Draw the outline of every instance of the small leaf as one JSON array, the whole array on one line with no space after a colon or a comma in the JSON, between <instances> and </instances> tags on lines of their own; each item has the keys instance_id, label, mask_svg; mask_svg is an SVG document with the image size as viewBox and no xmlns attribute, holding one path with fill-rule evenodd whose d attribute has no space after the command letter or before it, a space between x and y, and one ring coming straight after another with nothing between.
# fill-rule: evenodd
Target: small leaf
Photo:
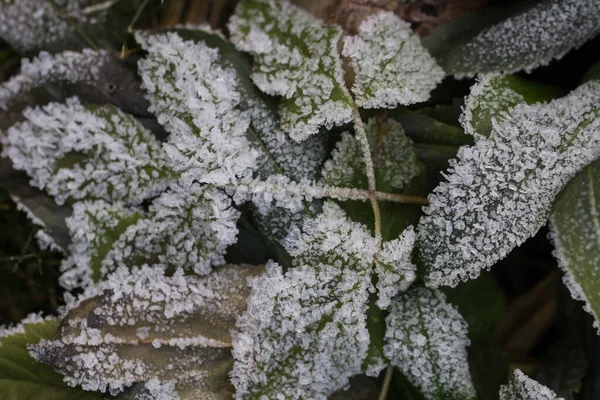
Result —
<instances>
[{"instance_id":1,"label":"small leaf","mask_svg":"<svg viewBox=\"0 0 600 400\"><path fill-rule=\"evenodd\" d=\"M565 188L555 203L550 219L551 225L551 238L555 247L554 254L558 261L560 267L565 273L563 279L573 298L584 302L584 309L594 316L594 326L600 331L600 295L597 288L600 283L598 275L600 252L598 245L600 238L600 217L598 210L600 203L600 161L595 161L578 174Z\"/></svg>"},{"instance_id":2,"label":"small leaf","mask_svg":"<svg viewBox=\"0 0 600 400\"><path fill-rule=\"evenodd\" d=\"M103 398L100 394L86 392L80 389L67 386L62 380L62 376L49 366L35 361L28 353L27 346L36 344L42 340L54 338L59 321L52 318L42 318L36 314L31 314L15 327L0 327L0 397L4 400L38 399L43 400L90 400Z\"/></svg>"},{"instance_id":3,"label":"small leaf","mask_svg":"<svg viewBox=\"0 0 600 400\"><path fill-rule=\"evenodd\" d=\"M400 19L393 12L381 12L366 18L360 25L357 36L345 37L342 55L351 58L351 64L354 69L356 79L352 89L358 106L365 108L394 108L399 105L408 105L428 100L431 92L444 76L444 72L421 44L418 36L412 32L411 25Z\"/></svg>"},{"instance_id":4,"label":"small leaf","mask_svg":"<svg viewBox=\"0 0 600 400\"><path fill-rule=\"evenodd\" d=\"M153 135L139 124L132 116L124 113L113 106L82 105L77 98L70 98L64 104L51 103L43 107L28 108L23 112L26 120L12 126L3 140L3 154L11 159L15 168L26 172L32 177L31 185L44 189L61 204L68 200L97 199L138 204L144 200L161 192L173 177L166 155Z\"/></svg>"},{"instance_id":5,"label":"small leaf","mask_svg":"<svg viewBox=\"0 0 600 400\"><path fill-rule=\"evenodd\" d=\"M283 96L280 106L281 126L293 139L301 141L318 132L319 127L323 126L329 129L336 125L341 125L350 121L352 112L351 101L344 86L343 73L341 59L338 54L337 45L342 33L340 27L325 25L306 12L286 2L278 2L266 0L245 0L238 4L235 15L231 18L229 26L232 41L238 49L251 53L255 61L252 77L256 85L264 92L273 95Z\"/></svg>"},{"instance_id":6,"label":"small leaf","mask_svg":"<svg viewBox=\"0 0 600 400\"><path fill-rule=\"evenodd\" d=\"M562 58L568 51L581 45L600 31L600 4L595 0L545 0L513 16L482 31L466 42L450 49L440 62L446 71L459 77L494 72L514 73L523 70L530 72L539 66L546 65L552 60Z\"/></svg>"},{"instance_id":7,"label":"small leaf","mask_svg":"<svg viewBox=\"0 0 600 400\"><path fill-rule=\"evenodd\" d=\"M386 344L384 348L385 355L389 358L392 364L400 369L410 382L419 388L427 400L453 399L457 400L476 399L476 394L471 380L467 358L467 347L470 342L467 336L467 324L454 306L446 302L446 296L440 290L418 287L414 287L392 302L390 314L387 318Z\"/></svg>"},{"instance_id":8,"label":"small leaf","mask_svg":"<svg viewBox=\"0 0 600 400\"><path fill-rule=\"evenodd\" d=\"M498 260L535 233L547 221L553 199L573 175L598 156L600 119L597 104L600 98L600 84L594 80L581 86L569 95L546 104L529 105L520 104L496 122L489 138L479 138L474 146L461 148L446 177L446 182L442 182L429 197L430 205L424 208L426 215L421 219L418 229L419 255L427 270L427 284L433 286L445 285L454 286L460 281L478 276L481 270L489 268Z\"/></svg>"},{"instance_id":9,"label":"small leaf","mask_svg":"<svg viewBox=\"0 0 600 400\"><path fill-rule=\"evenodd\" d=\"M121 267L106 280L93 287L89 287L77 301L67 305L67 312L60 326L56 339L44 340L31 347L31 354L38 360L49 364L65 375L65 382L71 385L81 384L84 389L116 394L134 383L144 383L149 393L156 392L149 398L162 399L157 393L164 395L177 393L182 399L205 398L223 399L231 398L232 392L226 377L231 364L229 330L246 305L245 299L249 292L245 280L262 272L263 268L245 265L231 265L219 269L206 277L184 276L180 269L171 277L165 276L165 268L160 266L132 268Z\"/></svg>"},{"instance_id":10,"label":"small leaf","mask_svg":"<svg viewBox=\"0 0 600 400\"><path fill-rule=\"evenodd\" d=\"M564 399L557 397L555 393L551 390L525 375L525 374L518 369L513 372L512 377L509 383L500 389L500 400L564 400Z\"/></svg>"}]
</instances>

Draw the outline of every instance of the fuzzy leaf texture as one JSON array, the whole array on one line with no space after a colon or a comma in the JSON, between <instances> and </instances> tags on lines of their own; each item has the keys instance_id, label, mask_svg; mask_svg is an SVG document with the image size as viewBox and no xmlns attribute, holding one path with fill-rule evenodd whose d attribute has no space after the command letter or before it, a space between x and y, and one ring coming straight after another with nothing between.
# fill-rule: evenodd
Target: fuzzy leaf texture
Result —
<instances>
[{"instance_id":1,"label":"fuzzy leaf texture","mask_svg":"<svg viewBox=\"0 0 600 400\"><path fill-rule=\"evenodd\" d=\"M135 383L143 383L146 389L139 399L202 398L212 400L231 398L232 391L226 377L231 365L231 338L229 332L239 314L245 309L248 291L246 279L261 273L264 268L245 265L225 266L206 277L184 276L182 270L177 270L173 276L166 276L164 267L157 265L144 267L120 268L98 285L88 288L77 300L67 304L67 312L59 328L57 339L43 340L31 347L31 353L35 359L49 364L65 375L65 381L70 385L81 385L85 389L116 394Z\"/></svg>"},{"instance_id":2,"label":"fuzzy leaf texture","mask_svg":"<svg viewBox=\"0 0 600 400\"><path fill-rule=\"evenodd\" d=\"M563 280L574 299L583 301L585 310L594 316L594 327L600 330L600 294L597 289L600 282L598 274L600 251L598 244L600 240L600 216L598 212L600 197L600 162L596 161L588 166L567 185L555 203L550 219L551 232L550 236L555 247L554 254L558 261L560 267L564 272Z\"/></svg>"},{"instance_id":3,"label":"fuzzy leaf texture","mask_svg":"<svg viewBox=\"0 0 600 400\"><path fill-rule=\"evenodd\" d=\"M518 369L513 372L510 380L508 384L501 387L500 392L500 400L564 400L563 398L557 397L553 391L541 384L525 375L523 372Z\"/></svg>"},{"instance_id":4,"label":"fuzzy leaf texture","mask_svg":"<svg viewBox=\"0 0 600 400\"><path fill-rule=\"evenodd\" d=\"M252 78L255 84L266 93L283 97L280 104L281 127L294 139L300 141L318 132L321 125L328 129L349 122L352 116L352 102L344 86L342 63L338 53L337 45L342 33L341 28L324 24L306 12L285 1L263 0L244 0L238 4L236 11L229 24L231 39L238 49L253 54L255 63Z\"/></svg>"},{"instance_id":5,"label":"fuzzy leaf texture","mask_svg":"<svg viewBox=\"0 0 600 400\"><path fill-rule=\"evenodd\" d=\"M23 170L32 178L31 184L48 192L60 205L68 200L99 199L136 204L161 192L173 177L168 160L156 138L134 118L113 106L84 105L74 96L63 103L51 103L43 107L27 108L23 113L25 120L12 126L3 140L3 155L9 157L16 169Z\"/></svg>"},{"instance_id":6,"label":"fuzzy leaf texture","mask_svg":"<svg viewBox=\"0 0 600 400\"><path fill-rule=\"evenodd\" d=\"M430 93L444 77L444 72L421 44L418 36L411 31L410 24L400 19L392 12L381 12L366 18L360 25L357 36L344 38L343 55L351 58L351 64L355 72L355 81L352 88L357 106L365 108L393 108L399 105L408 105L428 100Z\"/></svg>"},{"instance_id":7,"label":"fuzzy leaf texture","mask_svg":"<svg viewBox=\"0 0 600 400\"><path fill-rule=\"evenodd\" d=\"M554 198L569 180L587 164L600 155L599 146L600 111L597 107L600 96L600 82L590 81L564 97L545 104L532 105L520 104L494 122L490 138L479 137L474 146L463 147L459 150L457 159L452 161L445 181L440 184L429 197L430 205L424 208L425 214L418 226L419 255L427 270L426 283L431 286L447 285L454 286L460 282L478 276L481 270L488 268L538 231L546 222Z\"/></svg>"},{"instance_id":8,"label":"fuzzy leaf texture","mask_svg":"<svg viewBox=\"0 0 600 400\"><path fill-rule=\"evenodd\" d=\"M457 47L452 47L440 62L446 71L459 77L494 72L514 73L523 70L530 72L539 66L547 65L551 60L562 58L568 51L581 45L600 31L600 4L595 0L545 0L503 21L489 27Z\"/></svg>"},{"instance_id":9,"label":"fuzzy leaf texture","mask_svg":"<svg viewBox=\"0 0 600 400\"><path fill-rule=\"evenodd\" d=\"M17 325L12 327L0 327L0 396L5 400L37 399L43 393L43 400L90 400L103 398L99 393L84 392L79 388L72 388L63 383L62 376L50 366L37 362L29 355L27 347L32 344L36 344L42 340L53 338L58 327L59 321L52 318L43 318L35 314L31 314Z\"/></svg>"},{"instance_id":10,"label":"fuzzy leaf texture","mask_svg":"<svg viewBox=\"0 0 600 400\"><path fill-rule=\"evenodd\" d=\"M419 388L427 400L477 399L471 379L467 357L467 347L470 343L467 335L468 326L456 308L446 301L446 296L439 290L419 287L415 287L393 300L389 315L386 319L386 328L384 352L394 366L398 367L413 385Z\"/></svg>"}]
</instances>

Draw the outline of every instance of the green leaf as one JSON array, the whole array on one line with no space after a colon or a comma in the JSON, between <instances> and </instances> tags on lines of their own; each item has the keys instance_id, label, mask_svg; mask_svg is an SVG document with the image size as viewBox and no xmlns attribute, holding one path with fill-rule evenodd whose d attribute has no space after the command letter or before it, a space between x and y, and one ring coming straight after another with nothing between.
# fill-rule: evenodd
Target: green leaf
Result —
<instances>
[{"instance_id":1,"label":"green leaf","mask_svg":"<svg viewBox=\"0 0 600 400\"><path fill-rule=\"evenodd\" d=\"M500 400L562 400L562 398L558 398L553 391L530 378L518 369L513 372L513 373L509 383L501 388L500 393Z\"/></svg>"},{"instance_id":2,"label":"green leaf","mask_svg":"<svg viewBox=\"0 0 600 400\"><path fill-rule=\"evenodd\" d=\"M455 307L447 303L445 295L439 290L420 287L414 287L393 301L389 316L385 319L387 324L385 354L394 366L398 367L410 382L420 389L426 400L456 399L457 400L476 399L476 395L470 375L467 359L467 347L470 342L467 336L467 324Z\"/></svg>"},{"instance_id":3,"label":"green leaf","mask_svg":"<svg viewBox=\"0 0 600 400\"><path fill-rule=\"evenodd\" d=\"M325 25L306 12L286 2L276 2L260 0L246 0L239 3L229 25L231 39L238 49L253 54L255 63L252 77L255 84L266 93L283 97L280 104L281 126L293 139L301 141L318 132L320 126L325 126L328 130L335 125L341 125L351 120L352 102L344 86L343 73L341 59L338 54L337 45L342 33L340 27Z\"/></svg>"},{"instance_id":4,"label":"green leaf","mask_svg":"<svg viewBox=\"0 0 600 400\"><path fill-rule=\"evenodd\" d=\"M82 105L77 98L70 98L64 103L51 103L43 107L28 108L23 113L26 120L12 126L3 140L4 154L10 158L15 169L24 170L31 178L32 185L46 190L61 205L67 200L98 199L136 204L161 192L174 177L165 154L156 138L131 116L122 112L114 106Z\"/></svg>"},{"instance_id":5,"label":"green leaf","mask_svg":"<svg viewBox=\"0 0 600 400\"><path fill-rule=\"evenodd\" d=\"M597 289L600 282L598 278L598 259L600 255L600 249L597 244L600 239L600 221L598 211L600 196L600 161L595 161L578 174L565 188L555 203L550 219L551 225L551 237L555 247L554 254L558 260L560 268L564 271L564 281L574 299L583 301L585 310L594 316L594 325L599 329L600 301L600 296Z\"/></svg>"},{"instance_id":6,"label":"green leaf","mask_svg":"<svg viewBox=\"0 0 600 400\"><path fill-rule=\"evenodd\" d=\"M407 105L428 100L431 92L444 76L444 72L421 44L418 36L412 32L410 24L400 19L393 12L381 12L370 16L360 23L357 36L344 38L343 55L350 58L355 74L355 81L352 88L357 106L365 108L394 108L398 105Z\"/></svg>"},{"instance_id":7,"label":"green leaf","mask_svg":"<svg viewBox=\"0 0 600 400\"><path fill-rule=\"evenodd\" d=\"M521 104L513 108L495 123L493 131L489 138L479 138L473 146L461 148L446 177L446 181L441 183L429 197L430 205L424 208L425 216L420 220L418 230L419 256L427 271L426 284L433 286L454 286L461 281L474 278L538 231L545 223L550 213L553 200L567 182L581 169L598 156L600 110L597 106L600 96L600 83L592 81L581 86L566 96L546 104L527 105Z\"/></svg>"},{"instance_id":8,"label":"green leaf","mask_svg":"<svg viewBox=\"0 0 600 400\"><path fill-rule=\"evenodd\" d=\"M408 136L417 143L422 143L444 145L454 145L459 146L473 144L473 138L469 135L465 134L461 128L442 122L424 114L404 108L400 107L388 112L389 116L399 121L402 125L407 136Z\"/></svg>"},{"instance_id":9,"label":"green leaf","mask_svg":"<svg viewBox=\"0 0 600 400\"><path fill-rule=\"evenodd\" d=\"M104 397L99 394L87 392L80 389L67 386L62 380L62 376L49 366L35 361L28 353L28 346L37 344L40 340L54 338L59 322L54 319L43 319L35 315L31 315L14 328L6 328L0 327L0 397L4 400L20 400L24 399L39 400L77 400L100 399Z\"/></svg>"},{"instance_id":10,"label":"green leaf","mask_svg":"<svg viewBox=\"0 0 600 400\"><path fill-rule=\"evenodd\" d=\"M581 45L600 31L600 6L596 0L545 0L482 31L469 40L451 49L440 61L446 71L460 77L492 72L514 73L523 70L529 72L539 66L546 65L552 60L562 58L568 51Z\"/></svg>"},{"instance_id":11,"label":"green leaf","mask_svg":"<svg viewBox=\"0 0 600 400\"><path fill-rule=\"evenodd\" d=\"M231 337L229 331L233 328L236 319L246 306L246 298L250 290L245 280L261 273L264 268L245 265L228 265L205 277L185 276L180 269L171 277L166 276L164 267L159 266L132 268L121 267L105 281L87 289L77 301L67 304L67 312L59 328L56 339L44 340L32 347L31 353L38 360L49 364L65 375L65 381L70 384L80 384L87 390L117 393L135 383L143 383L154 398L177 394L183 399L205 398L228 399L233 395L227 377L231 364Z\"/></svg>"},{"instance_id":12,"label":"green leaf","mask_svg":"<svg viewBox=\"0 0 600 400\"><path fill-rule=\"evenodd\" d=\"M493 121L498 118L515 106L521 103L532 104L549 101L558 96L558 91L549 86L525 80L516 76L491 74L482 77L472 89L466 100L460 120L465 129L465 133L475 136L480 135L488 138L493 130Z\"/></svg>"}]
</instances>

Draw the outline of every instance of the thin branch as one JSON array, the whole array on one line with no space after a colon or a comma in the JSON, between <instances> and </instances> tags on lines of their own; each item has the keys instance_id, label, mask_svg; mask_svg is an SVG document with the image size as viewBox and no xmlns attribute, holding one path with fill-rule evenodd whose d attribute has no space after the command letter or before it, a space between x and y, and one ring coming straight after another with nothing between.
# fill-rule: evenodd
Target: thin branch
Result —
<instances>
[{"instance_id":1,"label":"thin branch","mask_svg":"<svg viewBox=\"0 0 600 400\"><path fill-rule=\"evenodd\" d=\"M393 368L394 368L390 363L387 368L380 394L378 398L378 400L385 400L387 397L393 373Z\"/></svg>"},{"instance_id":2,"label":"thin branch","mask_svg":"<svg viewBox=\"0 0 600 400\"><path fill-rule=\"evenodd\" d=\"M50 252L37 252L39 253L34 253L22 255L9 256L5 257L0 257L0 263L15 262L19 263L29 259L38 258L39 258L43 256L53 254Z\"/></svg>"}]
</instances>

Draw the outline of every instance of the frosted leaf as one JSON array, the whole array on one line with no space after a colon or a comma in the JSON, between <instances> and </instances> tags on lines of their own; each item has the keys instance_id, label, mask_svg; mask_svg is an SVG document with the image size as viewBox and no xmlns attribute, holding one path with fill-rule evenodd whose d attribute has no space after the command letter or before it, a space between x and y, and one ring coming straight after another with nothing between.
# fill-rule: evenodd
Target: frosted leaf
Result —
<instances>
[{"instance_id":1,"label":"frosted leaf","mask_svg":"<svg viewBox=\"0 0 600 400\"><path fill-rule=\"evenodd\" d=\"M471 343L467 336L468 326L456 308L447 302L444 293L438 290L420 287L415 287L393 301L389 315L386 319L387 329L385 335L386 344L383 351L394 366L398 367L411 383L419 388L426 399L447 399L464 400L477 398L470 376L466 347Z\"/></svg>"},{"instance_id":2,"label":"frosted leaf","mask_svg":"<svg viewBox=\"0 0 600 400\"><path fill-rule=\"evenodd\" d=\"M3 155L10 158L15 169L24 170L32 178L31 184L48 192L61 205L67 200L100 199L111 201L122 201L135 204L164 190L173 175L169 167L167 158L156 138L134 118L112 106L82 105L77 98L70 98L64 103L51 103L43 107L27 108L23 113L25 120L12 126L3 140Z\"/></svg>"},{"instance_id":3,"label":"frosted leaf","mask_svg":"<svg viewBox=\"0 0 600 400\"><path fill-rule=\"evenodd\" d=\"M103 267L103 262L115 244L128 227L132 226L144 216L141 210L133 208L129 209L119 204L111 204L101 201L84 201L76 202L73 207L73 213L66 221L71 237L71 243L68 248L69 256L62 261L60 282L62 286L68 289L73 289L79 287L85 287L100 280L105 274Z\"/></svg>"},{"instance_id":4,"label":"frosted leaf","mask_svg":"<svg viewBox=\"0 0 600 400\"><path fill-rule=\"evenodd\" d=\"M595 161L578 174L565 188L554 204L552 213L550 217L551 238L555 248L554 254L558 261L559 266L564 272L563 280L574 299L583 301L585 310L594 316L594 326L600 331L600 294L597 289L600 282L598 275L600 252L598 245L600 238L600 215L598 211L600 196L600 161Z\"/></svg>"},{"instance_id":5,"label":"frosted leaf","mask_svg":"<svg viewBox=\"0 0 600 400\"><path fill-rule=\"evenodd\" d=\"M245 0L237 6L235 15L231 18L229 26L232 41L238 49L251 53L254 57L253 81L260 89L268 94L282 96L280 111L282 128L295 140L301 141L318 132L320 127L324 126L328 129L336 125L341 125L351 120L352 108L351 101L344 87L343 70L337 47L342 32L339 27L326 25L306 12L289 3L269 0Z\"/></svg>"},{"instance_id":6,"label":"frosted leaf","mask_svg":"<svg viewBox=\"0 0 600 400\"><path fill-rule=\"evenodd\" d=\"M337 205L329 202L324 205L322 214L305 222L301 229L293 230L283 244L294 258L294 267L284 273L279 265L273 262L268 264L266 273L252 281L252 291L248 301L248 310L237 321L238 330L233 337L233 354L236 361L231 375L238 399L256 398L325 399L333 392L346 386L350 377L360 373L369 347L370 339L366 326L366 315L371 276L370 269L377 244L364 226L350 221Z\"/></svg>"},{"instance_id":7,"label":"frosted leaf","mask_svg":"<svg viewBox=\"0 0 600 400\"><path fill-rule=\"evenodd\" d=\"M165 276L165 267L157 265L131 268L120 267L104 281L87 289L75 302L67 304L67 312L62 322L56 340L43 340L29 350L36 360L50 364L65 376L64 381L70 385L82 385L83 389L116 394L134 383L145 382L150 393L164 393L171 382L181 398L225 399L233 395L226 378L231 365L231 337L229 331L234 326L236 318L246 307L246 297L250 293L245 280L262 272L264 268L245 265L226 266L205 277L184 275L180 268L171 276Z\"/></svg>"},{"instance_id":8,"label":"frosted leaf","mask_svg":"<svg viewBox=\"0 0 600 400\"><path fill-rule=\"evenodd\" d=\"M545 224L554 198L563 187L580 169L600 155L600 120L597 105L600 98L600 82L590 81L566 96L546 104L529 105L519 104L494 122L493 131L489 138L479 138L474 146L462 147L447 173L446 178L429 197L430 205L424 208L426 215L421 218L418 228L419 254L427 269L427 284L432 286L445 285L456 286L460 281L478 276L481 270L488 268L534 234Z\"/></svg>"},{"instance_id":9,"label":"frosted leaf","mask_svg":"<svg viewBox=\"0 0 600 400\"><path fill-rule=\"evenodd\" d=\"M600 32L600 3L595 0L546 0L528 8L524 11L484 30L465 43L453 48L441 62L446 71L459 76L473 76L480 73L498 72L511 73L523 70L530 72L539 66L546 65L553 59L560 59L569 51L580 46L586 41Z\"/></svg>"},{"instance_id":10,"label":"frosted leaf","mask_svg":"<svg viewBox=\"0 0 600 400\"><path fill-rule=\"evenodd\" d=\"M532 104L552 100L553 91L544 86L509 75L487 74L479 78L476 84L471 87L470 93L466 99L460 121L466 133L477 137L482 136L489 137L493 129L492 120L496 118L501 118L503 114L511 108L521 103Z\"/></svg>"},{"instance_id":11,"label":"frosted leaf","mask_svg":"<svg viewBox=\"0 0 600 400\"><path fill-rule=\"evenodd\" d=\"M411 226L402 232L399 238L383 243L383 248L377 255L375 265L375 273L377 274L378 280L376 285L378 296L377 306L382 309L388 309L393 298L401 292L406 291L416 278L416 266L412 263L411 258L412 250L414 245L415 237L414 228Z\"/></svg>"},{"instance_id":12,"label":"frosted leaf","mask_svg":"<svg viewBox=\"0 0 600 400\"><path fill-rule=\"evenodd\" d=\"M85 49L81 52L67 51L53 55L46 52L40 52L38 56L31 60L27 59L22 59L20 73L0 85L0 109L6 110L25 93L37 87L59 81L67 83L90 82L98 78L101 66L108 60L108 54L105 50L96 51L89 49Z\"/></svg>"},{"instance_id":13,"label":"frosted leaf","mask_svg":"<svg viewBox=\"0 0 600 400\"><path fill-rule=\"evenodd\" d=\"M251 146L246 136L251 119L250 113L242 109L238 78L234 69L230 67L223 67L219 62L219 50L206 45L183 39L176 33L149 34L138 31L135 38L149 54L146 58L139 61L139 71L151 105L150 110L156 114L159 122L171 133L164 147L177 171L183 172L189 181L197 180L201 182L222 185L251 177L257 165L259 152Z\"/></svg>"},{"instance_id":14,"label":"frosted leaf","mask_svg":"<svg viewBox=\"0 0 600 400\"><path fill-rule=\"evenodd\" d=\"M92 25L102 22L106 15L106 8L95 10L86 7L96 4L97 0L2 0L0 4L0 37L20 52L24 52L51 45L65 40L75 33L75 26L69 23L69 20L75 24Z\"/></svg>"},{"instance_id":15,"label":"frosted leaf","mask_svg":"<svg viewBox=\"0 0 600 400\"><path fill-rule=\"evenodd\" d=\"M550 389L525 375L521 370L517 369L513 371L510 381L508 384L501 386L500 391L500 400L565 400L559 397Z\"/></svg>"},{"instance_id":16,"label":"frosted leaf","mask_svg":"<svg viewBox=\"0 0 600 400\"><path fill-rule=\"evenodd\" d=\"M394 108L400 105L408 105L428 100L431 92L444 77L444 72L437 64L435 60L421 44L418 36L412 32L410 24L400 19L393 12L380 12L366 18L359 26L358 35L344 38L343 56L350 57L355 73L355 82L352 88L357 105L364 108Z\"/></svg>"},{"instance_id":17,"label":"frosted leaf","mask_svg":"<svg viewBox=\"0 0 600 400\"><path fill-rule=\"evenodd\" d=\"M401 124L390 119L382 121L372 117L367 123L365 128L371 149L378 191L399 191L413 178L419 174L416 154L413 142L405 135ZM357 139L348 133L344 133L332 153L332 159L326 162L322 171L322 181L327 185L354 188L368 189L368 185L365 166L360 145Z\"/></svg>"}]
</instances>

